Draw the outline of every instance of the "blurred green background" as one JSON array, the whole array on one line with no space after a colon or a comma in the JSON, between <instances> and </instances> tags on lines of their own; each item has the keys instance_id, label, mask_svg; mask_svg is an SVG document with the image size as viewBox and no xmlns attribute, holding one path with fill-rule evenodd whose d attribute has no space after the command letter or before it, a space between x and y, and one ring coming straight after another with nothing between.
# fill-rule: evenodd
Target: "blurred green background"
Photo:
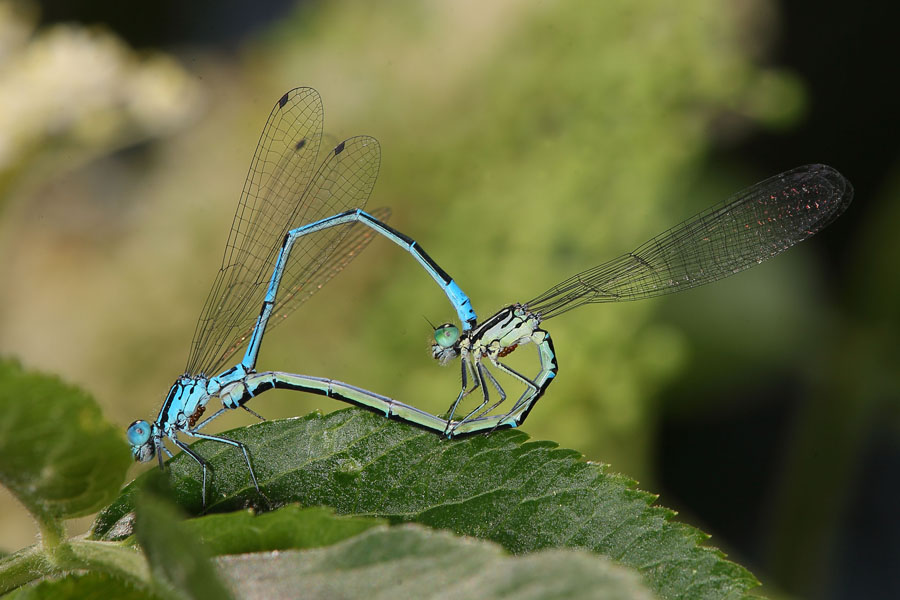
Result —
<instances>
[{"instance_id":1,"label":"blurred green background","mask_svg":"<svg viewBox=\"0 0 900 600\"><path fill-rule=\"evenodd\" d=\"M897 357L898 237L888 231L900 220L896 106L882 86L894 68L896 8L887 3L849 12L842 3L709 0L578 2L231 2L222 3L0 2L0 352L84 386L123 428L135 418L153 418L172 380L183 371L194 324L215 274L253 149L270 108L285 90L302 84L320 90L326 109L325 129L337 139L366 132L383 143L382 171L369 207L391 205L393 226L417 239L462 286L483 318L509 302L528 300L567 275L609 259L753 182L800 164L823 161L841 170L856 186L855 203L833 227L779 259L710 287L643 303L586 307L548 322L560 358L560 376L523 427L534 438L555 440L636 479L761 578L767 593L826 598L899 597L900 523L893 508L900 457ZM444 297L407 254L378 239L366 253L265 341L259 366L341 379L437 412L456 396L459 368L440 368L428 355L428 323L455 319ZM254 408L271 418L344 407L315 397L270 391ZM33 541L34 527L6 492L0 498L0 547L9 551ZM514 364L534 371L532 350ZM218 428L251 422L230 414Z\"/></svg>"}]
</instances>

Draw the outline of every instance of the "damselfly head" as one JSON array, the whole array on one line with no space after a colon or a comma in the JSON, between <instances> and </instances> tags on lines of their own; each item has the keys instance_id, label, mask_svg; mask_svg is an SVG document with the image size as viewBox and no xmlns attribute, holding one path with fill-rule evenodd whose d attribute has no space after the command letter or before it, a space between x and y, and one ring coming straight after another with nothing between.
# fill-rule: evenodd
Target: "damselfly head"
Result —
<instances>
[{"instance_id":1,"label":"damselfly head","mask_svg":"<svg viewBox=\"0 0 900 600\"><path fill-rule=\"evenodd\" d=\"M135 461L145 462L151 460L155 454L155 447L152 441L153 426L145 420L137 420L128 427L126 434L128 441L131 445L132 453Z\"/></svg>"},{"instance_id":2,"label":"damselfly head","mask_svg":"<svg viewBox=\"0 0 900 600\"><path fill-rule=\"evenodd\" d=\"M458 327L451 323L446 323L434 328L434 340L432 344L432 351L433 357L443 365L447 364L451 360L459 355L459 345L460 333Z\"/></svg>"}]
</instances>

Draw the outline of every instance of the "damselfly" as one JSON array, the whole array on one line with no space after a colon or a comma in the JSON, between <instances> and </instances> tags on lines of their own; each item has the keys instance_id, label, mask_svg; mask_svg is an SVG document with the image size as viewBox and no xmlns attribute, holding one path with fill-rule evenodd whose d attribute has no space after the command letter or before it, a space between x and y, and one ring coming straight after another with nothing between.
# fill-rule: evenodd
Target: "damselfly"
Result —
<instances>
[{"instance_id":1,"label":"damselfly","mask_svg":"<svg viewBox=\"0 0 900 600\"><path fill-rule=\"evenodd\" d=\"M173 456L163 442L168 439L200 465L203 473L202 493L205 504L208 462L179 438L177 434L229 444L242 452L256 490L260 489L246 446L238 441L199 431L226 410L240 407L262 420L246 403L267 389L280 388L312 392L345 401L441 432L448 426L443 419L375 393L334 380L275 371L257 373L255 367L263 336L330 280L366 247L376 231L410 252L447 294L464 324L477 321L468 299L453 280L412 240L381 222L389 215L388 209L376 209L371 215L362 211L375 183L380 163L380 146L373 137L356 136L339 143L318 163L324 111L317 91L299 87L286 93L274 106L258 143L228 237L223 261L197 323L186 369L172 386L154 423L138 419L128 427L127 434L135 460L150 461L155 455L163 468L163 453ZM201 421L210 398L220 398L223 408ZM239 363L225 370L229 358L242 347L246 352Z\"/></svg>"},{"instance_id":2,"label":"damselfly","mask_svg":"<svg viewBox=\"0 0 900 600\"><path fill-rule=\"evenodd\" d=\"M462 389L447 414L447 437L520 425L557 375L558 366L550 334L539 327L542 322L584 304L638 300L681 291L716 281L769 259L820 231L838 217L852 200L853 188L839 172L825 165L806 165L769 178L702 212L615 259L572 276L529 301L505 307L479 325L464 320L462 330L450 322L435 328L432 353L443 365L454 358L461 357ZM525 377L499 360L528 342L536 344L541 368L534 378ZM509 410L497 415L489 414L506 400L506 393L487 365L510 376L527 388ZM467 395L480 388L483 401L460 419L455 418L460 403ZM500 398L490 406L488 384L496 389ZM472 388L466 383L471 376Z\"/></svg>"}]
</instances>

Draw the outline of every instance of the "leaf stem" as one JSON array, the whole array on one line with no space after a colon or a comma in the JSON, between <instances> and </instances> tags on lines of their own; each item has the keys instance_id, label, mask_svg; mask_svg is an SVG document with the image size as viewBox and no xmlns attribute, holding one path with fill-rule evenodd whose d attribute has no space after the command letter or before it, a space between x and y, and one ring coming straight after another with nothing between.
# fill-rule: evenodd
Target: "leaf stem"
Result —
<instances>
[{"instance_id":1,"label":"leaf stem","mask_svg":"<svg viewBox=\"0 0 900 600\"><path fill-rule=\"evenodd\" d=\"M40 534L41 545L48 553L52 553L66 537L66 529L64 523L60 520L49 515L43 511L31 511L38 525Z\"/></svg>"},{"instance_id":2,"label":"leaf stem","mask_svg":"<svg viewBox=\"0 0 900 600\"><path fill-rule=\"evenodd\" d=\"M105 573L111 576L128 580L140 586L148 586L150 582L150 570L144 555L136 548L117 542L101 542L83 539L75 538L60 546L54 556L55 564L60 568L68 571L85 569Z\"/></svg>"},{"instance_id":3,"label":"leaf stem","mask_svg":"<svg viewBox=\"0 0 900 600\"><path fill-rule=\"evenodd\" d=\"M40 578L58 572L49 559L47 553L38 545L32 545L0 560L0 594L4 594L23 585Z\"/></svg>"}]
</instances>

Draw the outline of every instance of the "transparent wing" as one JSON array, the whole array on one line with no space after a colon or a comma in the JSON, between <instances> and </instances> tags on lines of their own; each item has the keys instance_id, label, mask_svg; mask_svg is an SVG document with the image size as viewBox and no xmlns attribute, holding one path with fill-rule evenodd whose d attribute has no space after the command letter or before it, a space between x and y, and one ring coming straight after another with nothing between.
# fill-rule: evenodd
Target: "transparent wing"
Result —
<instances>
[{"instance_id":1,"label":"transparent wing","mask_svg":"<svg viewBox=\"0 0 900 600\"><path fill-rule=\"evenodd\" d=\"M526 303L527 308L547 319L583 304L635 300L671 293L710 283L765 261L818 232L840 215L852 200L853 190L849 182L833 168L823 165L807 165L782 173L756 184L648 241L633 251L608 262L574 275Z\"/></svg>"},{"instance_id":2,"label":"transparent wing","mask_svg":"<svg viewBox=\"0 0 900 600\"><path fill-rule=\"evenodd\" d=\"M287 275L280 289L269 325L269 330L281 322L345 268L364 250L377 234L373 229L358 223L343 226L347 231L334 250L314 273L310 274L303 270L297 270ZM392 214L388 207L381 207L370 211L370 215L383 222L387 222ZM321 235L320 231L312 235Z\"/></svg>"},{"instance_id":3,"label":"transparent wing","mask_svg":"<svg viewBox=\"0 0 900 600\"><path fill-rule=\"evenodd\" d=\"M363 251L376 235L374 230L358 223L341 226L347 229L347 233L322 265L313 275L305 280L288 280L288 274L282 282L267 328L267 333L273 328L284 321L289 315L344 269ZM221 356L220 362L224 364L236 351L243 349L253 328L252 324ZM387 222L391 214L390 208L382 207L370 211L371 215L383 222ZM311 235L322 235L323 232L317 232Z\"/></svg>"},{"instance_id":4,"label":"transparent wing","mask_svg":"<svg viewBox=\"0 0 900 600\"><path fill-rule=\"evenodd\" d=\"M315 169L322 135L323 108L317 92L309 88L298 88L285 94L273 108L259 141L233 222L221 268L211 289L197 324L186 371L190 375L217 373L233 347L255 323L282 240L288 230L350 208L364 207L373 186L380 161L380 149L375 139L366 137L351 138L330 151L319 168ZM348 231L348 227L337 227L301 239L294 249L285 274L286 280L310 280Z\"/></svg>"}]
</instances>

